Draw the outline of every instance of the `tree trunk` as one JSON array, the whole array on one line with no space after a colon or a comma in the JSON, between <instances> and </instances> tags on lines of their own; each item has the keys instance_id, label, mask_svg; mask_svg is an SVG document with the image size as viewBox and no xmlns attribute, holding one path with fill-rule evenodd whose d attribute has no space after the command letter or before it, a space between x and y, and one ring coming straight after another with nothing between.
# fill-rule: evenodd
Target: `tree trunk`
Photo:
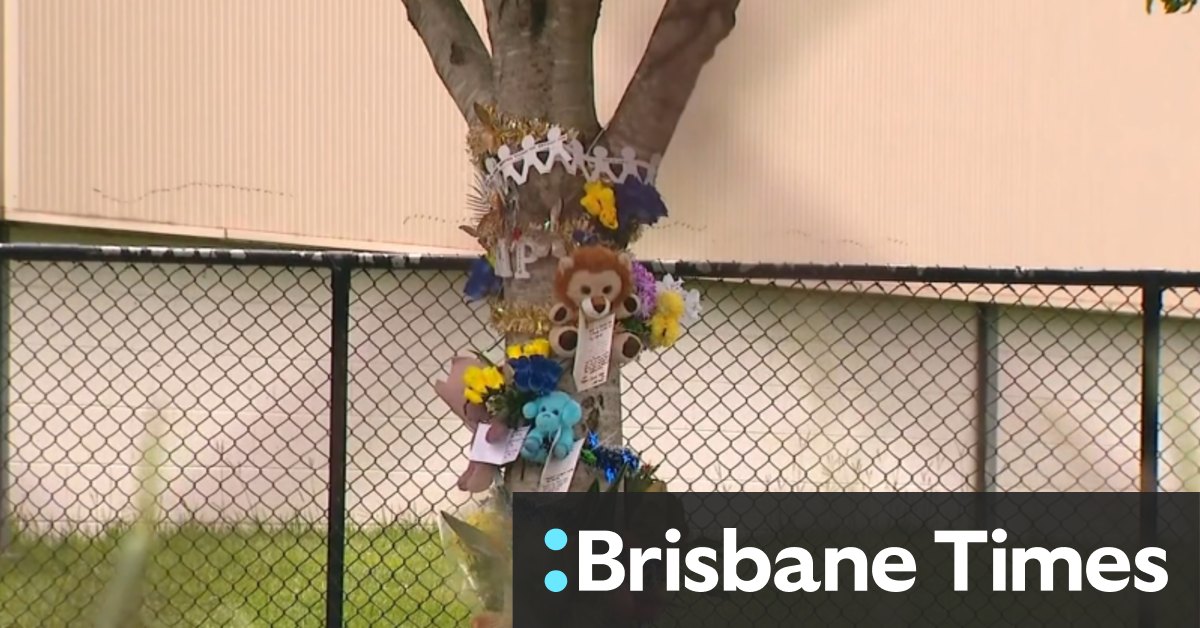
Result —
<instances>
[{"instance_id":1,"label":"tree trunk","mask_svg":"<svg viewBox=\"0 0 1200 628\"><path fill-rule=\"evenodd\" d=\"M438 74L466 121L477 130L482 123L478 106L490 106L504 118L525 121L538 120L576 132L585 146L605 145L614 156L626 146L635 150L638 158L648 162L665 152L702 68L734 26L734 13L740 0L667 0L644 56L608 128L601 131L595 112L593 78L593 41L602 0L484 0L490 53L459 0L405 0L410 21L425 45ZM586 216L581 207L584 179L557 167L547 174L535 173L504 201L502 232L531 233L550 220L553 208L560 207L563 225ZM619 367L614 360L606 384L578 395L574 390L569 362L563 377L563 389L574 396L584 409L584 424L610 446L623 443ZM529 265L530 278L505 280L502 306L542 307L552 302L556 259L548 257ZM505 481L512 490L537 490L541 466L519 462L510 467ZM591 474L580 468L572 484L572 490L585 490L592 482ZM514 333L505 339L511 344L531 339ZM507 137L506 143L518 143L520 138Z\"/></svg>"},{"instance_id":2,"label":"tree trunk","mask_svg":"<svg viewBox=\"0 0 1200 628\"><path fill-rule=\"evenodd\" d=\"M476 165L486 177L487 162L506 150L520 150L522 141L547 139L550 124L572 134L589 154L600 145L615 157L631 150L640 162L654 164L666 149L703 66L733 27L738 0L667 0L646 51L607 129L601 130L595 113L593 78L593 41L602 0L484 0L490 53L458 0L405 0L410 21L425 44L438 74L472 130L468 138ZM471 228L494 260L503 238L550 237L550 254L525 266L529 277L505 279L498 307L508 312L542 310L556 301L555 280L559 265L553 251L566 254L574 243L574 226L597 222L583 210L584 172L557 165L544 172L533 172L519 186L503 177L504 186L484 184L475 207L481 211L480 222ZM623 445L620 362L614 354L605 383L580 393L575 389L572 360L568 360L558 386L581 406L583 429L597 434L602 444L611 447ZM543 467L520 459L507 467L502 481L510 491L538 491ZM475 625L511 626L510 603L492 603L471 621ZM459 485L475 491L496 476L485 468L469 468ZM580 462L568 490L587 491L597 472ZM595 613L566 621L575 626L601 625L607 621ZM506 329L506 347L533 340L527 334ZM462 383L446 381L436 385L449 402L462 401L450 390ZM551 609L551 616L565 620L571 608ZM465 404L461 415L469 426L473 423ZM557 596L554 602L569 606L570 596ZM577 169L577 153L568 158ZM505 401L508 412L516 401ZM511 601L511 587L503 598ZM537 329L538 337L551 330Z\"/></svg>"},{"instance_id":3,"label":"tree trunk","mask_svg":"<svg viewBox=\"0 0 1200 628\"><path fill-rule=\"evenodd\" d=\"M614 366L610 371L608 382L604 385L587 391L581 396L576 394L573 380L569 371L563 377L561 389L575 397L584 409L584 425L586 429L596 431L604 443L620 444L622 437L621 428L620 381L619 368ZM504 296L507 303L518 305L542 305L553 300L553 279L556 269L556 260L550 258L541 260L530 266L530 278L506 282ZM507 486L514 491L536 491L541 474L541 466L527 463L521 458L509 468L505 479ZM573 479L571 490L576 491L586 490L594 478L587 468L580 464ZM525 342L531 338L516 334L505 339L510 344Z\"/></svg>"}]
</instances>

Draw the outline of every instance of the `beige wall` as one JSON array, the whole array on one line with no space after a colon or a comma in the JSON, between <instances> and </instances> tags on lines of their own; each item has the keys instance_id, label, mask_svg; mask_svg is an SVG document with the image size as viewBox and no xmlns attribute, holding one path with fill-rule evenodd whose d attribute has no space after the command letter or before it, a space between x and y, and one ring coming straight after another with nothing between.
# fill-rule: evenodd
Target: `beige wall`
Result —
<instances>
[{"instance_id":1,"label":"beige wall","mask_svg":"<svg viewBox=\"0 0 1200 628\"><path fill-rule=\"evenodd\" d=\"M12 501L20 519L48 528L96 527L131 512L140 433L158 411L167 427L164 506L174 519L286 521L323 518L326 491L329 297L325 271L259 270L22 263L13 270L11 396ZM627 436L648 460L660 462L672 490L969 490L975 470L975 310L970 304L706 283L707 312L674 350L645 357L626 369ZM428 385L455 352L492 343L475 310L461 302L459 276L375 271L354 276L351 339L349 515L356 523L426 518L467 498L452 488L468 438ZM998 487L1005 490L1131 490L1136 488L1138 325L1133 317L1011 308L1001 320ZM1200 328L1192 321L1169 321L1164 331L1164 488L1176 489L1200 477L1192 452L1198 447L1195 409L1200 401Z\"/></svg>"},{"instance_id":2,"label":"beige wall","mask_svg":"<svg viewBox=\"0 0 1200 628\"><path fill-rule=\"evenodd\" d=\"M703 77L660 180L676 217L638 244L644 257L990 265L1196 268L1192 235L1200 230L1200 187L1194 173L1200 149L1200 83L1188 79L1189 61L1200 57L1200 17L1147 15L1140 0L1077 3L1032 0L946 4L943 0L851 0L796 2L757 0L743 3L738 28ZM188 235L386 249L473 249L458 229L469 175L461 140L464 130L406 22L401 3L388 0L330 3L319 0L175 1L5 0L4 207L9 219L184 232ZM606 4L597 44L600 115L609 116L649 32L662 0Z\"/></svg>"}]
</instances>

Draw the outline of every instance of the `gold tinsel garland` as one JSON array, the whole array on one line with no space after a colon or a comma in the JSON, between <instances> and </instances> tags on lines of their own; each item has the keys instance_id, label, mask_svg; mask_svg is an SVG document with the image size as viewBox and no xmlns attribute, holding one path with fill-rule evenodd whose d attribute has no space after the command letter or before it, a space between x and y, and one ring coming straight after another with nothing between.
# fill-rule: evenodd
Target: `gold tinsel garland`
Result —
<instances>
[{"instance_id":1,"label":"gold tinsel garland","mask_svg":"<svg viewBox=\"0 0 1200 628\"><path fill-rule=\"evenodd\" d=\"M486 157L496 154L500 147L506 145L519 147L525 136L532 136L536 141L544 138L552 126L549 122L539 119L531 119L521 118L498 111L493 103L476 103L475 110L478 123L471 126L467 138L468 148L476 164L481 165ZM578 137L578 133L571 129L563 129L563 134L568 140Z\"/></svg>"},{"instance_id":2,"label":"gold tinsel garland","mask_svg":"<svg viewBox=\"0 0 1200 628\"><path fill-rule=\"evenodd\" d=\"M523 334L533 336L543 336L549 332L551 325L548 315L549 306L517 305L493 301L491 305L491 318L492 326L499 332L503 334Z\"/></svg>"}]
</instances>

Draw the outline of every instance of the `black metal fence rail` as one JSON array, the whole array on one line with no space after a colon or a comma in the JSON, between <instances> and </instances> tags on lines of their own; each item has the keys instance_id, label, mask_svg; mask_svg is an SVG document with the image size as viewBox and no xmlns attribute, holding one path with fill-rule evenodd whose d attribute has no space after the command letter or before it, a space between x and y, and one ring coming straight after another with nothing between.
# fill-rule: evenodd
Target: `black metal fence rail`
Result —
<instances>
[{"instance_id":1,"label":"black metal fence rail","mask_svg":"<svg viewBox=\"0 0 1200 628\"><path fill-rule=\"evenodd\" d=\"M1200 288L1200 272L1161 270L1138 270L970 267L722 262L663 260L644 260L655 272L671 272L684 277L732 279L854 281L947 284L985 284L1084 286L1104 286ZM138 262L207 265L331 268L467 271L474 256L381 253L373 252L141 246L89 246L58 244L0 244L0 260L64 262Z\"/></svg>"},{"instance_id":2,"label":"black metal fence rail","mask_svg":"<svg viewBox=\"0 0 1200 628\"><path fill-rule=\"evenodd\" d=\"M450 357L466 350L495 348L484 308L464 304L460 288L471 258L348 252L1 244L0 395L0 625L37 626L86 624L111 560L113 525L130 520L141 435L150 422L160 426L168 463L159 500L167 526L150 573L144 625L460 625L467 615L452 591L457 575L442 558L433 515L468 501L452 487L467 439L428 386ZM1141 490L1194 490L1200 477L1200 320L1200 272L791 265L658 261L647 265L693 283L704 294L704 317L676 347L626 366L626 438L647 457L662 463L671 490Z\"/></svg>"}]
</instances>

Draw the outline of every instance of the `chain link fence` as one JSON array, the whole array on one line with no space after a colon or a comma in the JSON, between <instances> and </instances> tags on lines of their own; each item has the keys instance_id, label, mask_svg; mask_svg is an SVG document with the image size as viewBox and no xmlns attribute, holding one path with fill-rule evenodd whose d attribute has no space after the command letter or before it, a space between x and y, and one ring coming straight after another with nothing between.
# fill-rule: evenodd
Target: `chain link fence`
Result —
<instances>
[{"instance_id":1,"label":"chain link fence","mask_svg":"<svg viewBox=\"0 0 1200 628\"><path fill-rule=\"evenodd\" d=\"M487 308L463 302L465 259L263 251L4 245L4 400L0 422L0 626L90 626L125 530L135 520L146 467L155 469L158 532L146 575L140 620L143 626L459 626L469 617L454 595L455 573L442 559L435 516L468 504L470 497L454 488L469 437L429 385L454 355L500 344L486 324ZM676 491L1087 491L1196 490L1200 485L1200 274L739 265L675 263L651 267L682 277L703 293L704 316L672 350L645 355L623 370L627 439Z\"/></svg>"}]
</instances>

